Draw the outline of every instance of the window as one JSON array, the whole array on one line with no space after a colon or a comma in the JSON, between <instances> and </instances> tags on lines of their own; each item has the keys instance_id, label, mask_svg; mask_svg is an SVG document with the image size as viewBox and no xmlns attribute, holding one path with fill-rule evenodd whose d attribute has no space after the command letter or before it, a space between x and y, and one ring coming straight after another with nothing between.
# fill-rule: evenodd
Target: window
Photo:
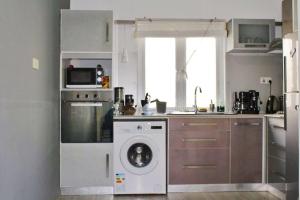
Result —
<instances>
[{"instance_id":1,"label":"window","mask_svg":"<svg viewBox=\"0 0 300 200\"><path fill-rule=\"evenodd\" d=\"M168 102L168 107L187 108L193 107L194 103L194 91L196 86L200 86L202 88L202 92L199 96L197 104L202 107L208 107L211 100L216 104L217 98L217 80L216 39L212 37L198 37L176 38L152 38L146 37L144 51L145 57L144 61L145 83L145 92L148 92L152 97L154 99L158 98L159 100Z\"/></svg>"}]
</instances>

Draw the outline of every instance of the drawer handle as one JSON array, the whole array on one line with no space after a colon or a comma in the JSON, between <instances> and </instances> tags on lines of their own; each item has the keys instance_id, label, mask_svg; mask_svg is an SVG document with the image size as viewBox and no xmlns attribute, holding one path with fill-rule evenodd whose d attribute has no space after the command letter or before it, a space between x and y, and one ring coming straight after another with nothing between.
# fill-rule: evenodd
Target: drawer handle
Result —
<instances>
[{"instance_id":1,"label":"drawer handle","mask_svg":"<svg viewBox=\"0 0 300 200\"><path fill-rule=\"evenodd\" d=\"M214 165L185 165L184 164L183 169L214 169L218 166Z\"/></svg>"},{"instance_id":2,"label":"drawer handle","mask_svg":"<svg viewBox=\"0 0 300 200\"><path fill-rule=\"evenodd\" d=\"M273 128L278 129L284 129L284 127L276 125L273 125Z\"/></svg>"},{"instance_id":3,"label":"drawer handle","mask_svg":"<svg viewBox=\"0 0 300 200\"><path fill-rule=\"evenodd\" d=\"M182 142L215 142L218 140L215 138L207 138L203 139L195 138L184 138L183 137Z\"/></svg>"},{"instance_id":4,"label":"drawer handle","mask_svg":"<svg viewBox=\"0 0 300 200\"><path fill-rule=\"evenodd\" d=\"M236 122L235 121L234 126L260 126L260 123L256 122L252 123L240 123Z\"/></svg>"},{"instance_id":5,"label":"drawer handle","mask_svg":"<svg viewBox=\"0 0 300 200\"><path fill-rule=\"evenodd\" d=\"M182 126L217 126L217 123L182 123Z\"/></svg>"},{"instance_id":6,"label":"drawer handle","mask_svg":"<svg viewBox=\"0 0 300 200\"><path fill-rule=\"evenodd\" d=\"M276 175L278 177L283 181L286 181L286 177L281 173L276 171L272 171L272 174Z\"/></svg>"}]
</instances>

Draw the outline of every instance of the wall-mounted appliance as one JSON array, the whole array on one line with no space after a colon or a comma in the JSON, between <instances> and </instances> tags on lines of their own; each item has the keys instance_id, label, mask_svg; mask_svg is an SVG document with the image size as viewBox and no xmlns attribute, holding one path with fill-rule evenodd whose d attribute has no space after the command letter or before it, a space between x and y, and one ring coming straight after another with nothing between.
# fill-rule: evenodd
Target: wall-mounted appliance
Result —
<instances>
[{"instance_id":1,"label":"wall-mounted appliance","mask_svg":"<svg viewBox=\"0 0 300 200\"><path fill-rule=\"evenodd\" d=\"M112 128L113 124L113 111L112 109L113 103L110 99L109 94L90 91L92 92L62 92L61 117L61 142L64 143L100 143L98 142L108 143L112 142L113 138L113 132Z\"/></svg>"},{"instance_id":2,"label":"wall-mounted appliance","mask_svg":"<svg viewBox=\"0 0 300 200\"><path fill-rule=\"evenodd\" d=\"M275 19L231 19L227 24L228 37L227 40L227 51L233 53L254 53L252 52L259 53L266 52L269 50L270 44L273 40L275 36Z\"/></svg>"},{"instance_id":3,"label":"wall-mounted appliance","mask_svg":"<svg viewBox=\"0 0 300 200\"><path fill-rule=\"evenodd\" d=\"M97 67L93 68L89 68L73 67L73 65L70 65L66 70L66 88L102 88L102 78L104 74L104 71L100 64Z\"/></svg>"}]
</instances>

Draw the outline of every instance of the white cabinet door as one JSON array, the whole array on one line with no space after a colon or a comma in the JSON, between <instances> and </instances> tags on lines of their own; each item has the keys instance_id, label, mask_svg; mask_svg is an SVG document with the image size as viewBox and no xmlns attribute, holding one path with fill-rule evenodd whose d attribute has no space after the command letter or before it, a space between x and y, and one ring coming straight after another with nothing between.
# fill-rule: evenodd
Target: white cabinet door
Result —
<instances>
[{"instance_id":1,"label":"white cabinet door","mask_svg":"<svg viewBox=\"0 0 300 200\"><path fill-rule=\"evenodd\" d=\"M61 10L61 51L76 52L112 52L112 30L113 18L112 11L94 11L72 10Z\"/></svg>"},{"instance_id":2,"label":"white cabinet door","mask_svg":"<svg viewBox=\"0 0 300 200\"><path fill-rule=\"evenodd\" d=\"M112 143L103 144L97 143L99 144L61 144L60 175L61 187L79 187L112 186Z\"/></svg>"}]
</instances>

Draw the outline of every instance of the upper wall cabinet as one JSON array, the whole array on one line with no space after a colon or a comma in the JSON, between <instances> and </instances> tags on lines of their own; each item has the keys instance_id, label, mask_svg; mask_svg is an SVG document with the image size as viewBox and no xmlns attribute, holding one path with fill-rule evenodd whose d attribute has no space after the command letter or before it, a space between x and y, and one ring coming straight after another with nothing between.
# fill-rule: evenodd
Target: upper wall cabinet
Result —
<instances>
[{"instance_id":1,"label":"upper wall cabinet","mask_svg":"<svg viewBox=\"0 0 300 200\"><path fill-rule=\"evenodd\" d=\"M288 33L296 32L298 30L297 9L297 0L283 0L282 3L282 34L283 36L287 34Z\"/></svg>"},{"instance_id":2,"label":"upper wall cabinet","mask_svg":"<svg viewBox=\"0 0 300 200\"><path fill-rule=\"evenodd\" d=\"M78 10L61 10L61 51L64 52L112 52L112 33L113 15L112 11L100 11Z\"/></svg>"},{"instance_id":3,"label":"upper wall cabinet","mask_svg":"<svg viewBox=\"0 0 300 200\"><path fill-rule=\"evenodd\" d=\"M275 36L275 20L269 19L231 19L227 24L228 37L227 40L227 52L237 53L258 52L267 52L269 48L271 42Z\"/></svg>"}]
</instances>

